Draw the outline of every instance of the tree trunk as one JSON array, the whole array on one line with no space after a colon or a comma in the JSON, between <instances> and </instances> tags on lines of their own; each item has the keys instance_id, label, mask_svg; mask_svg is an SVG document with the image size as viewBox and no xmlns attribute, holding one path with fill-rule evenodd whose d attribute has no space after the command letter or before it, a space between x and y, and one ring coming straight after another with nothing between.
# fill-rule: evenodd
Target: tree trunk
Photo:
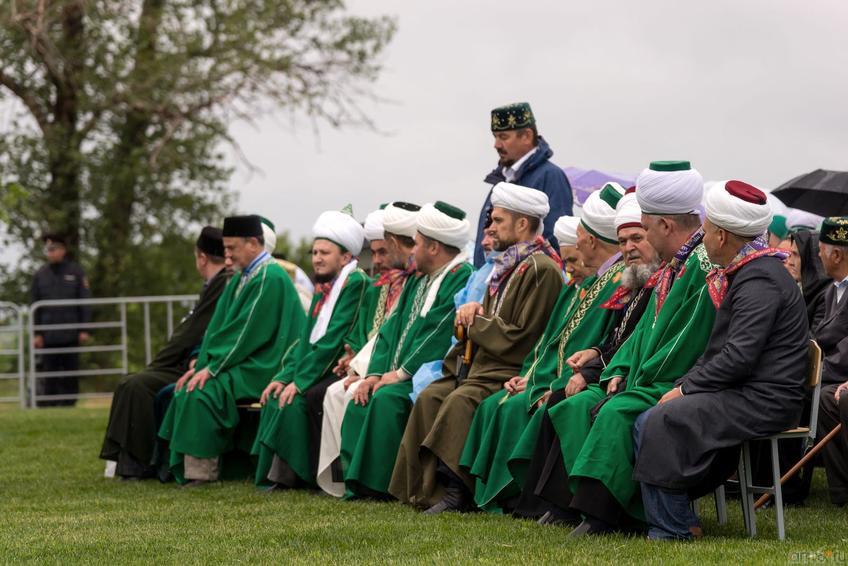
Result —
<instances>
[{"instance_id":1,"label":"tree trunk","mask_svg":"<svg viewBox=\"0 0 848 566\"><path fill-rule=\"evenodd\" d=\"M146 166L147 146L146 131L152 121L150 115L134 108L130 105L119 132L119 139L112 152L111 162L116 166L115 174L106 181L106 203L101 213L97 238L99 251L92 275L98 295L106 297L123 295L126 287L122 276L131 246L131 232L133 208L137 200L136 195L141 167ZM156 40L165 0L145 0L140 17L134 68L128 84L141 84L148 69L154 67L156 56Z\"/></svg>"}]
</instances>

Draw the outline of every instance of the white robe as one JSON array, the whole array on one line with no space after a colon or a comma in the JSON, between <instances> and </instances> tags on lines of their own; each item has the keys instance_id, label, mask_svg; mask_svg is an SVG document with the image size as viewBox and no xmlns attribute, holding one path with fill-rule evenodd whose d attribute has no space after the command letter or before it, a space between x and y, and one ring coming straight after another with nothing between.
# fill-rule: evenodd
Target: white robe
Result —
<instances>
[{"instance_id":1,"label":"white robe","mask_svg":"<svg viewBox=\"0 0 848 566\"><path fill-rule=\"evenodd\" d=\"M345 494L345 486L343 482L334 482L332 477L331 464L340 456L341 436L341 429L345 411L362 379L355 382L345 391L343 385L345 380L343 379L332 384L326 391L323 403L323 416L318 468L316 481L319 487L328 494L340 498Z\"/></svg>"}]
</instances>

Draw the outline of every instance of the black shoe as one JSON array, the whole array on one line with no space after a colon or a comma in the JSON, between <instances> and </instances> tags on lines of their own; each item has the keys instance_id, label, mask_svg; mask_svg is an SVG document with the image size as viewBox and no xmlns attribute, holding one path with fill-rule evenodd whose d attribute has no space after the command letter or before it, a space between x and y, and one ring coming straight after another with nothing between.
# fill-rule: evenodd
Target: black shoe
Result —
<instances>
[{"instance_id":1,"label":"black shoe","mask_svg":"<svg viewBox=\"0 0 848 566\"><path fill-rule=\"evenodd\" d=\"M537 525L564 526L576 527L581 522L579 516L573 517L565 513L548 510L541 518L537 520Z\"/></svg>"},{"instance_id":2,"label":"black shoe","mask_svg":"<svg viewBox=\"0 0 848 566\"><path fill-rule=\"evenodd\" d=\"M438 514L451 511L456 512L466 512L472 509L472 500L466 489L462 487L454 487L452 486L447 488L444 497L438 502L423 512L425 514Z\"/></svg>"},{"instance_id":3,"label":"black shoe","mask_svg":"<svg viewBox=\"0 0 848 566\"><path fill-rule=\"evenodd\" d=\"M593 519L584 519L576 528L569 533L568 538L578 538L590 535L598 535L612 532L614 529L609 525L601 521Z\"/></svg>"},{"instance_id":4,"label":"black shoe","mask_svg":"<svg viewBox=\"0 0 848 566\"><path fill-rule=\"evenodd\" d=\"M281 484L277 483L273 483L269 486L260 488L264 493L270 495L279 492L284 491L285 487Z\"/></svg>"}]
</instances>

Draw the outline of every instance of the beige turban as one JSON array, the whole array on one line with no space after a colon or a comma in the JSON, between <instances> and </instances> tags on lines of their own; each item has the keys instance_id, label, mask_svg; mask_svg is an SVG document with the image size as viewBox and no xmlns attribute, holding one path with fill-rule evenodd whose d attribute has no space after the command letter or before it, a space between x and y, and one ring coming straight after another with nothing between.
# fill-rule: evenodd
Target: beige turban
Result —
<instances>
[{"instance_id":1,"label":"beige turban","mask_svg":"<svg viewBox=\"0 0 848 566\"><path fill-rule=\"evenodd\" d=\"M716 183L706 195L705 202L706 218L715 225L737 235L745 237L755 237L764 233L768 228L772 219L772 211L764 192L746 183L736 180L730 180Z\"/></svg>"},{"instance_id":2,"label":"beige turban","mask_svg":"<svg viewBox=\"0 0 848 566\"><path fill-rule=\"evenodd\" d=\"M463 210L441 201L425 204L418 213L417 224L417 231L423 235L438 241L444 244L462 249L470 239L470 225Z\"/></svg>"},{"instance_id":3,"label":"beige turban","mask_svg":"<svg viewBox=\"0 0 848 566\"><path fill-rule=\"evenodd\" d=\"M575 246L577 242L577 235L576 231L577 227L580 222L580 218L566 215L559 218L556 222L554 228L554 235L560 246Z\"/></svg>"},{"instance_id":4,"label":"beige turban","mask_svg":"<svg viewBox=\"0 0 848 566\"><path fill-rule=\"evenodd\" d=\"M381 240L385 238L384 233L383 216L384 218L384 210L379 209L368 214L364 223L364 231L365 237L368 241Z\"/></svg>"},{"instance_id":5,"label":"beige turban","mask_svg":"<svg viewBox=\"0 0 848 566\"><path fill-rule=\"evenodd\" d=\"M274 225L267 219L261 216L261 221L263 233L264 245L264 249L270 254L274 253L276 248L277 238Z\"/></svg>"},{"instance_id":6,"label":"beige turban","mask_svg":"<svg viewBox=\"0 0 848 566\"><path fill-rule=\"evenodd\" d=\"M390 204L384 209L383 222L384 231L413 238L417 230L417 218L420 208L418 205L402 202L395 202Z\"/></svg>"},{"instance_id":7,"label":"beige turban","mask_svg":"<svg viewBox=\"0 0 848 566\"><path fill-rule=\"evenodd\" d=\"M504 182L500 182L493 187L491 198L492 206L504 209L544 220L550 210L548 197L544 192L531 188Z\"/></svg>"},{"instance_id":8,"label":"beige turban","mask_svg":"<svg viewBox=\"0 0 848 566\"><path fill-rule=\"evenodd\" d=\"M325 239L334 242L355 256L359 255L363 247L365 236L363 227L349 214L339 211L326 211L319 216L313 227L313 235L315 239Z\"/></svg>"},{"instance_id":9,"label":"beige turban","mask_svg":"<svg viewBox=\"0 0 848 566\"><path fill-rule=\"evenodd\" d=\"M641 219L642 211L636 197L635 192L629 192L624 195L618 203L616 210L615 224L617 232L623 228L638 227L642 227Z\"/></svg>"},{"instance_id":10,"label":"beige turban","mask_svg":"<svg viewBox=\"0 0 848 566\"><path fill-rule=\"evenodd\" d=\"M589 195L584 204L582 210L581 223L586 230L593 235L608 243L618 243L616 224L616 206L626 191L617 183L607 183L603 188Z\"/></svg>"},{"instance_id":11,"label":"beige turban","mask_svg":"<svg viewBox=\"0 0 848 566\"><path fill-rule=\"evenodd\" d=\"M688 161L656 161L651 163L649 167L641 172L636 183L636 192L638 203L645 214L697 214L703 198L704 190L704 184L703 179L697 170L693 169Z\"/></svg>"}]
</instances>

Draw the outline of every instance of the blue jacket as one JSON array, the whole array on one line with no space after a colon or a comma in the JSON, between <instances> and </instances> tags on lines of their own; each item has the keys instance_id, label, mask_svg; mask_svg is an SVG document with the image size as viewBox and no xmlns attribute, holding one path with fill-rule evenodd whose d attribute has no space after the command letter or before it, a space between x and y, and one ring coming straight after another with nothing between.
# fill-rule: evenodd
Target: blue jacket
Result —
<instances>
[{"instance_id":1,"label":"blue jacket","mask_svg":"<svg viewBox=\"0 0 848 566\"><path fill-rule=\"evenodd\" d=\"M557 219L564 215L571 215L573 202L572 191L568 180L563 170L550 161L553 151L545 140L539 135L537 150L520 168L516 177L512 183L525 186L545 192L549 198L550 211L544 221L544 235L557 250L559 246L552 232ZM483 237L483 228L487 214L491 208L491 188L480 213L475 243L474 258L474 265L478 268L484 264L484 254L481 245ZM492 186L505 180L502 171L502 167L498 167L488 174L484 181Z\"/></svg>"}]
</instances>

